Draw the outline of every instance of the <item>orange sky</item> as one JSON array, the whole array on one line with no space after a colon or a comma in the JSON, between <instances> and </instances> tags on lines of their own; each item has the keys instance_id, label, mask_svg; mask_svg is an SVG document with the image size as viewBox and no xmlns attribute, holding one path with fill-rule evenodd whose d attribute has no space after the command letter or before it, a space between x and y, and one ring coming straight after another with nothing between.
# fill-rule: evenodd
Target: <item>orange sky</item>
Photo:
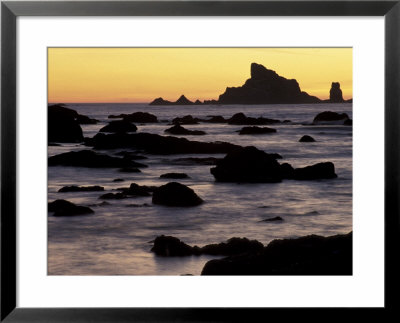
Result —
<instances>
[{"instance_id":1,"label":"orange sky","mask_svg":"<svg viewBox=\"0 0 400 323\"><path fill-rule=\"evenodd\" d=\"M66 103L91 102L149 102L158 96L175 102L182 93L190 100L218 99L227 87L240 86L250 77L250 63L255 62L275 71L280 75L289 79L296 78L301 89L322 99L329 98L329 90L332 82L340 82L344 99L352 98L352 48L347 48L48 48L48 100L53 103L60 102Z\"/></svg>"}]
</instances>

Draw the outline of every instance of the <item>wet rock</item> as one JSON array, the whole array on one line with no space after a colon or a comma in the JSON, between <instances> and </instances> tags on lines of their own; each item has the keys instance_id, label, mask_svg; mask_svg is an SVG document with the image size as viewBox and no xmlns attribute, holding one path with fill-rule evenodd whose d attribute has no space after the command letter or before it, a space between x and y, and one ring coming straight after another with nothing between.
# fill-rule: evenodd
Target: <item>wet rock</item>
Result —
<instances>
[{"instance_id":1,"label":"wet rock","mask_svg":"<svg viewBox=\"0 0 400 323\"><path fill-rule=\"evenodd\" d=\"M161 186L153 192L152 203L168 206L195 206L200 205L203 201L192 189L182 184L175 182L171 182Z\"/></svg>"},{"instance_id":2,"label":"wet rock","mask_svg":"<svg viewBox=\"0 0 400 323\"><path fill-rule=\"evenodd\" d=\"M253 126L251 127L244 127L239 131L239 135L258 134L264 134L275 133L277 132L276 129L265 127L261 127Z\"/></svg>"},{"instance_id":3,"label":"wet rock","mask_svg":"<svg viewBox=\"0 0 400 323\"><path fill-rule=\"evenodd\" d=\"M48 203L48 212L54 212L53 216L70 216L85 215L94 213L94 211L88 207L75 205L75 204L65 200L60 199L54 201L50 203Z\"/></svg>"},{"instance_id":4,"label":"wet rock","mask_svg":"<svg viewBox=\"0 0 400 323\"><path fill-rule=\"evenodd\" d=\"M321 113L320 113L314 118L313 123L315 125L342 125L349 120L349 116L345 113L338 113L330 111L325 111Z\"/></svg>"},{"instance_id":5,"label":"wet rock","mask_svg":"<svg viewBox=\"0 0 400 323\"><path fill-rule=\"evenodd\" d=\"M52 156L48 158L48 166L73 166L78 167L101 168L124 167L129 167L133 166L133 162L122 158L107 156L109 155L101 154L97 153L91 150L83 150L79 151L75 151L64 153L58 155Z\"/></svg>"},{"instance_id":6,"label":"wet rock","mask_svg":"<svg viewBox=\"0 0 400 323\"><path fill-rule=\"evenodd\" d=\"M217 162L217 166L210 169L211 174L215 177L216 181L225 182L247 182L251 183L272 182L280 182L282 178L281 167L274 157L254 147L250 146L250 147L241 148L229 153L221 160Z\"/></svg>"},{"instance_id":7,"label":"wet rock","mask_svg":"<svg viewBox=\"0 0 400 323\"><path fill-rule=\"evenodd\" d=\"M189 130L183 127L179 124L177 124L172 127L165 130L165 132L176 135L203 135L207 134L203 131L195 130Z\"/></svg>"},{"instance_id":8,"label":"wet rock","mask_svg":"<svg viewBox=\"0 0 400 323\"><path fill-rule=\"evenodd\" d=\"M317 103L321 101L316 97L308 95L306 92L302 92L297 81L294 79L287 79L278 75L275 71L267 69L263 65L252 63L251 66L251 78L247 80L243 86L239 87L227 87L224 93L219 96L218 103L221 104L267 104L290 103Z\"/></svg>"},{"instance_id":9,"label":"wet rock","mask_svg":"<svg viewBox=\"0 0 400 323\"><path fill-rule=\"evenodd\" d=\"M182 179L191 178L185 173L167 173L160 175L160 178L164 178L177 179Z\"/></svg>"},{"instance_id":10,"label":"wet rock","mask_svg":"<svg viewBox=\"0 0 400 323\"><path fill-rule=\"evenodd\" d=\"M171 160L170 162L177 165L216 165L219 160L221 160L220 158L210 157L199 158L193 157L190 157L186 158L179 158Z\"/></svg>"},{"instance_id":11,"label":"wet rock","mask_svg":"<svg viewBox=\"0 0 400 323\"><path fill-rule=\"evenodd\" d=\"M301 137L299 141L300 142L315 142L315 139L312 137L308 135L305 135Z\"/></svg>"},{"instance_id":12,"label":"wet rock","mask_svg":"<svg viewBox=\"0 0 400 323\"><path fill-rule=\"evenodd\" d=\"M312 235L294 239L273 240L269 245L258 252L250 254L246 254L208 261L202 271L202 275L352 275L352 233L344 235L339 235L327 237Z\"/></svg>"},{"instance_id":13,"label":"wet rock","mask_svg":"<svg viewBox=\"0 0 400 323\"><path fill-rule=\"evenodd\" d=\"M123 167L125 168L121 168L117 171L124 173L140 173L141 171L140 169L133 167Z\"/></svg>"},{"instance_id":14,"label":"wet rock","mask_svg":"<svg viewBox=\"0 0 400 323\"><path fill-rule=\"evenodd\" d=\"M225 242L217 244L213 244L207 245L201 248L200 251L202 254L215 255L227 255L225 256L233 255L237 255L245 253L249 253L258 252L264 248L263 244L256 240L251 240L244 238L233 237L229 239L225 244Z\"/></svg>"},{"instance_id":15,"label":"wet rock","mask_svg":"<svg viewBox=\"0 0 400 323\"><path fill-rule=\"evenodd\" d=\"M154 191L155 188L146 186L141 186L136 183L131 183L130 187L128 188L120 188L117 190L122 190L122 193L126 195L141 196L149 196L151 195L150 192Z\"/></svg>"},{"instance_id":16,"label":"wet rock","mask_svg":"<svg viewBox=\"0 0 400 323\"><path fill-rule=\"evenodd\" d=\"M208 119L202 120L203 122L210 123L226 123L228 122L223 116L217 115L219 116L210 116L210 118Z\"/></svg>"},{"instance_id":17,"label":"wet rock","mask_svg":"<svg viewBox=\"0 0 400 323\"><path fill-rule=\"evenodd\" d=\"M195 251L194 248L186 244L176 237L160 235L154 240L154 244L151 250L153 252L157 255L166 257L181 256L186 256L193 255Z\"/></svg>"},{"instance_id":18,"label":"wet rock","mask_svg":"<svg viewBox=\"0 0 400 323\"><path fill-rule=\"evenodd\" d=\"M112 181L114 182L121 182L125 181L125 180L121 178L117 178Z\"/></svg>"},{"instance_id":19,"label":"wet rock","mask_svg":"<svg viewBox=\"0 0 400 323\"><path fill-rule=\"evenodd\" d=\"M284 179L293 179L294 175L294 168L288 163L284 163L280 165L282 177Z\"/></svg>"},{"instance_id":20,"label":"wet rock","mask_svg":"<svg viewBox=\"0 0 400 323\"><path fill-rule=\"evenodd\" d=\"M100 121L99 120L90 118L89 117L84 115L80 115L78 114L77 118L76 116L76 121L80 124L96 124Z\"/></svg>"},{"instance_id":21,"label":"wet rock","mask_svg":"<svg viewBox=\"0 0 400 323\"><path fill-rule=\"evenodd\" d=\"M122 193L107 193L102 195L98 198L101 199L124 199L128 197L128 196Z\"/></svg>"},{"instance_id":22,"label":"wet rock","mask_svg":"<svg viewBox=\"0 0 400 323\"><path fill-rule=\"evenodd\" d=\"M68 143L83 142L83 136L82 129L76 119L78 117L78 113L74 110L65 107L61 105L52 105L48 107L48 142L61 142Z\"/></svg>"},{"instance_id":23,"label":"wet rock","mask_svg":"<svg viewBox=\"0 0 400 323\"><path fill-rule=\"evenodd\" d=\"M348 126L352 126L353 123L352 119L347 119L346 121L345 119L344 125Z\"/></svg>"},{"instance_id":24,"label":"wet rock","mask_svg":"<svg viewBox=\"0 0 400 323\"><path fill-rule=\"evenodd\" d=\"M162 136L154 134L145 133L127 134L105 134L99 133L94 136L92 142L95 149L105 149L124 148L139 149L151 154L159 154L163 155L170 154L204 154L227 153L240 147L236 145L224 142L215 142L211 143L194 141L187 140L189 139L170 136Z\"/></svg>"},{"instance_id":25,"label":"wet rock","mask_svg":"<svg viewBox=\"0 0 400 323\"><path fill-rule=\"evenodd\" d=\"M173 119L172 122L174 124L188 125L192 125L199 124L200 119L194 117L190 115L187 115L183 117L178 117Z\"/></svg>"},{"instance_id":26,"label":"wet rock","mask_svg":"<svg viewBox=\"0 0 400 323\"><path fill-rule=\"evenodd\" d=\"M123 120L115 120L117 121L112 121L108 123L109 124L103 127L98 131L103 132L117 133L122 132L122 133L129 132L135 132L137 131L137 127L133 124L127 121Z\"/></svg>"},{"instance_id":27,"label":"wet rock","mask_svg":"<svg viewBox=\"0 0 400 323\"><path fill-rule=\"evenodd\" d=\"M235 125L266 125L280 123L280 120L272 119L261 117L255 118L251 117L247 117L244 113L237 113L234 115L229 119L228 120L228 124Z\"/></svg>"},{"instance_id":28,"label":"wet rock","mask_svg":"<svg viewBox=\"0 0 400 323\"><path fill-rule=\"evenodd\" d=\"M136 112L131 114L125 115L123 115L123 120L128 121L126 122L145 123L157 123L158 121L157 117L154 115L150 113L146 112Z\"/></svg>"},{"instance_id":29,"label":"wet rock","mask_svg":"<svg viewBox=\"0 0 400 323\"><path fill-rule=\"evenodd\" d=\"M334 164L331 162L325 162L321 163L318 163L314 165L305 167L303 168L298 168L294 169L293 176L294 179L299 180L308 180L325 179L329 179L336 178L337 176L335 172Z\"/></svg>"},{"instance_id":30,"label":"wet rock","mask_svg":"<svg viewBox=\"0 0 400 323\"><path fill-rule=\"evenodd\" d=\"M77 186L74 185L70 186L65 186L58 190L58 192L77 192L94 191L104 191L104 187L98 186Z\"/></svg>"}]
</instances>

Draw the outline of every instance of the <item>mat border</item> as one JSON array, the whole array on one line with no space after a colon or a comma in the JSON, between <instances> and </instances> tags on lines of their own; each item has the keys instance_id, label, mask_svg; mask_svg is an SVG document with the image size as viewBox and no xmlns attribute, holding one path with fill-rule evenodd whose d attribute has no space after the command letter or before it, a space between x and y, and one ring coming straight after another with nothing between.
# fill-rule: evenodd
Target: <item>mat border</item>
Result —
<instances>
[{"instance_id":1,"label":"mat border","mask_svg":"<svg viewBox=\"0 0 400 323\"><path fill-rule=\"evenodd\" d=\"M283 319L296 315L296 319L304 315L309 320L313 320L308 311L312 310L314 319L320 319L318 312L332 319L341 319L343 314L356 311L360 314L382 320L390 312L398 312L396 295L399 289L399 255L400 237L399 205L400 201L399 188L399 150L400 66L400 0L389 1L269 1L89 1L2 1L1 6L1 241L0 320L6 322L192 322L247 322L250 317L252 322L268 319L265 315L273 313ZM385 20L385 307L372 309L348 308L335 309L293 308L267 308L263 309L235 308L64 308L16 308L16 98L16 19L20 16L382 16Z\"/></svg>"}]
</instances>

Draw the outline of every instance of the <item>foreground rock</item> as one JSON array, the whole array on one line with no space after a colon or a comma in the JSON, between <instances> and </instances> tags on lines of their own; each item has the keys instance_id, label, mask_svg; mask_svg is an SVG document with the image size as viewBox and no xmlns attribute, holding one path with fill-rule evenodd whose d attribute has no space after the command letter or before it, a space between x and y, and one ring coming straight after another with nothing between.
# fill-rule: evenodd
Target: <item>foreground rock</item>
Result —
<instances>
[{"instance_id":1,"label":"foreground rock","mask_svg":"<svg viewBox=\"0 0 400 323\"><path fill-rule=\"evenodd\" d=\"M88 207L80 206L74 204L68 201L60 199L61 200L56 200L50 203L48 203L48 212L54 212L53 216L73 216L90 214L94 213L94 211Z\"/></svg>"},{"instance_id":2,"label":"foreground rock","mask_svg":"<svg viewBox=\"0 0 400 323\"><path fill-rule=\"evenodd\" d=\"M154 244L151 250L153 252L157 255L166 257L173 256L185 256L206 254L209 255L222 255L227 256L252 253L261 251L264 245L256 240L250 240L246 238L238 238L234 237L223 243L207 245L203 247L194 246L190 246L175 237L162 235L157 237L154 241Z\"/></svg>"},{"instance_id":3,"label":"foreground rock","mask_svg":"<svg viewBox=\"0 0 400 323\"><path fill-rule=\"evenodd\" d=\"M219 96L218 103L221 104L266 104L289 103L317 103L321 101L316 97L308 95L306 92L302 92L297 81L294 79L287 79L278 75L275 71L270 70L259 64L253 63L251 65L251 78L247 80L243 86L239 87L227 87L225 92Z\"/></svg>"},{"instance_id":4,"label":"foreground rock","mask_svg":"<svg viewBox=\"0 0 400 323\"><path fill-rule=\"evenodd\" d=\"M264 134L275 133L277 132L276 129L265 127L258 127L254 126L252 127L244 127L239 131L239 135L259 134Z\"/></svg>"},{"instance_id":5,"label":"foreground rock","mask_svg":"<svg viewBox=\"0 0 400 323\"><path fill-rule=\"evenodd\" d=\"M154 134L145 133L129 134L110 134L108 135L100 133L93 137L90 144L94 146L95 149L103 149L126 148L139 149L151 154L203 154L208 154L227 153L236 149L240 148L240 146L224 142L216 142L210 143L194 141L190 141L185 138L181 138L170 136L162 136Z\"/></svg>"},{"instance_id":6,"label":"foreground rock","mask_svg":"<svg viewBox=\"0 0 400 323\"><path fill-rule=\"evenodd\" d=\"M308 135L306 135L302 136L299 140L299 142L315 142L315 139L312 137Z\"/></svg>"},{"instance_id":7,"label":"foreground rock","mask_svg":"<svg viewBox=\"0 0 400 323\"><path fill-rule=\"evenodd\" d=\"M130 132L135 132L137 131L137 127L133 124L125 120L116 120L118 121L113 121L109 122L106 126L103 127L98 131L103 132L107 132L116 133L123 132L121 133Z\"/></svg>"},{"instance_id":8,"label":"foreground rock","mask_svg":"<svg viewBox=\"0 0 400 323\"><path fill-rule=\"evenodd\" d=\"M183 127L179 124L177 124L172 127L165 130L166 133L168 133L176 135L203 135L207 134L203 131L195 130L190 130Z\"/></svg>"},{"instance_id":9,"label":"foreground rock","mask_svg":"<svg viewBox=\"0 0 400 323\"><path fill-rule=\"evenodd\" d=\"M217 162L217 166L210 169L211 174L215 177L216 181L225 182L240 182L259 183L263 182L267 183L274 182L280 182L282 179L281 168L275 157L251 146L236 150L228 154L221 160Z\"/></svg>"},{"instance_id":10,"label":"foreground rock","mask_svg":"<svg viewBox=\"0 0 400 323\"><path fill-rule=\"evenodd\" d=\"M161 175L160 174L160 178L164 178L177 179L185 179L190 177L185 173L166 173Z\"/></svg>"},{"instance_id":11,"label":"foreground rock","mask_svg":"<svg viewBox=\"0 0 400 323\"><path fill-rule=\"evenodd\" d=\"M58 190L58 192L79 192L96 191L104 191L104 187L100 186L77 186L74 185L70 186L65 186Z\"/></svg>"},{"instance_id":12,"label":"foreground rock","mask_svg":"<svg viewBox=\"0 0 400 323\"><path fill-rule=\"evenodd\" d=\"M73 166L78 167L101 168L124 167L133 167L139 164L130 160L122 158L107 156L109 155L101 154L97 153L91 150L83 150L79 151L74 151L60 154L48 158L48 166Z\"/></svg>"},{"instance_id":13,"label":"foreground rock","mask_svg":"<svg viewBox=\"0 0 400 323\"><path fill-rule=\"evenodd\" d=\"M272 119L261 117L255 118L251 117L247 117L244 113L238 113L234 115L229 119L228 120L228 124L235 125L266 125L279 123L281 122L280 120Z\"/></svg>"},{"instance_id":14,"label":"foreground rock","mask_svg":"<svg viewBox=\"0 0 400 323\"><path fill-rule=\"evenodd\" d=\"M182 184L175 182L171 182L161 186L155 190L153 194L152 201L155 204L163 205L168 206L195 206L200 205L203 201L192 189Z\"/></svg>"},{"instance_id":15,"label":"foreground rock","mask_svg":"<svg viewBox=\"0 0 400 323\"><path fill-rule=\"evenodd\" d=\"M337 176L335 172L334 164L331 162L325 162L321 163L318 163L314 165L301 168L294 169L293 176L294 179L299 180L309 180L324 179L328 179L337 178Z\"/></svg>"},{"instance_id":16,"label":"foreground rock","mask_svg":"<svg viewBox=\"0 0 400 323\"><path fill-rule=\"evenodd\" d=\"M207 262L202 271L201 275L352 275L352 233L344 235L339 235L327 237L312 235L294 239L273 240L269 245L258 252L212 260Z\"/></svg>"},{"instance_id":17,"label":"foreground rock","mask_svg":"<svg viewBox=\"0 0 400 323\"><path fill-rule=\"evenodd\" d=\"M321 113L320 113L314 118L313 123L315 125L343 125L347 123L348 125L350 119L348 115L345 113L338 113L330 111L325 111Z\"/></svg>"},{"instance_id":18,"label":"foreground rock","mask_svg":"<svg viewBox=\"0 0 400 323\"><path fill-rule=\"evenodd\" d=\"M74 110L67 108L62 105L52 105L48 107L48 142L62 142L66 143L83 142L83 136L82 129L79 124L77 120L76 120L79 114Z\"/></svg>"}]
</instances>

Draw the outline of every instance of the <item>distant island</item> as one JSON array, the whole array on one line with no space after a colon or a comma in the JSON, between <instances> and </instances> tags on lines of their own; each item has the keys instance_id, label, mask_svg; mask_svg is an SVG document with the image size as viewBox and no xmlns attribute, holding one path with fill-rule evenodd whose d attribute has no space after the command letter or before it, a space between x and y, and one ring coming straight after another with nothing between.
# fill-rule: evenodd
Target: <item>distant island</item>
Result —
<instances>
[{"instance_id":1,"label":"distant island","mask_svg":"<svg viewBox=\"0 0 400 323\"><path fill-rule=\"evenodd\" d=\"M204 102L197 100L193 102L189 100L182 94L176 102L167 101L160 97L152 101L149 105L188 105L211 104L298 104L321 103L339 103L352 102L352 99L346 101L343 98L339 82L332 82L330 92L330 99L326 100L322 100L315 96L311 96L306 92L302 91L296 79L287 79L279 75L275 71L265 68L262 64L251 63L251 78L247 80L241 87L227 87L224 93L220 95L218 100L204 100Z\"/></svg>"}]
</instances>

